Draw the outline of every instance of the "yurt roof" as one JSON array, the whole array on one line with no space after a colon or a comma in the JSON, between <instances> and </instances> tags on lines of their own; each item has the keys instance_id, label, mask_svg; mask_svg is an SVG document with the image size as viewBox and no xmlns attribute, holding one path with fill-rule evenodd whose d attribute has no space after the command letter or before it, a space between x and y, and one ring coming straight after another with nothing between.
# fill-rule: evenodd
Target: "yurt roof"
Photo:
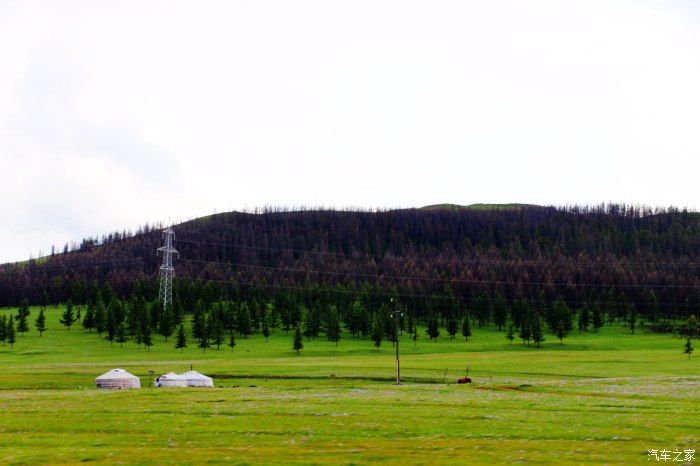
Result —
<instances>
[{"instance_id":1,"label":"yurt roof","mask_svg":"<svg viewBox=\"0 0 700 466\"><path fill-rule=\"evenodd\" d=\"M105 373L96 378L96 380L103 379L117 379L122 378L124 379L137 378L137 377L122 369L117 368Z\"/></svg>"},{"instance_id":2,"label":"yurt roof","mask_svg":"<svg viewBox=\"0 0 700 466\"><path fill-rule=\"evenodd\" d=\"M177 379L181 378L181 376L173 372L170 372L166 374L160 376L161 380L162 378L171 379Z\"/></svg>"},{"instance_id":3,"label":"yurt roof","mask_svg":"<svg viewBox=\"0 0 700 466\"><path fill-rule=\"evenodd\" d=\"M192 370L179 375L182 379L183 378L191 380L194 379L207 380L211 380L211 378L200 373L196 371Z\"/></svg>"}]
</instances>

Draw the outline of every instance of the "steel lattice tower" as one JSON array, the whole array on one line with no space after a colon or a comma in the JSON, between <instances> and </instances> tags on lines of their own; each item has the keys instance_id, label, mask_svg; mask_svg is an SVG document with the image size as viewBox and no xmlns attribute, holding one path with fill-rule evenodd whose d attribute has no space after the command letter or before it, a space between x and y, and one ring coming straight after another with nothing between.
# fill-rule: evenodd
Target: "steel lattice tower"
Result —
<instances>
[{"instance_id":1,"label":"steel lattice tower","mask_svg":"<svg viewBox=\"0 0 700 466\"><path fill-rule=\"evenodd\" d=\"M162 311L166 313L168 306L172 306L172 282L174 274L173 259L173 254L179 254L179 252L173 248L174 232L169 226L163 232L164 246L158 248L157 253L162 253L163 257L163 261L160 270L160 282L159 299L162 304Z\"/></svg>"}]
</instances>

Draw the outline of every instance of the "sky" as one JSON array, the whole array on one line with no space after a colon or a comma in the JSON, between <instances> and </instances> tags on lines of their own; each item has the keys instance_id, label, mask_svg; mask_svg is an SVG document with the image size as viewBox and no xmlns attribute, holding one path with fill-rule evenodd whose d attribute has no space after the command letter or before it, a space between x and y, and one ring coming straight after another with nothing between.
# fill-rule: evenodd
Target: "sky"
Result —
<instances>
[{"instance_id":1,"label":"sky","mask_svg":"<svg viewBox=\"0 0 700 466\"><path fill-rule=\"evenodd\" d=\"M458 204L515 202L554 205L612 202L697 208L700 204L700 2L686 1L393 0L65 1L0 0L0 216L0 262L26 260L82 238L159 222L176 222L213 213L267 205L383 208L414 207L445 202Z\"/></svg>"}]
</instances>

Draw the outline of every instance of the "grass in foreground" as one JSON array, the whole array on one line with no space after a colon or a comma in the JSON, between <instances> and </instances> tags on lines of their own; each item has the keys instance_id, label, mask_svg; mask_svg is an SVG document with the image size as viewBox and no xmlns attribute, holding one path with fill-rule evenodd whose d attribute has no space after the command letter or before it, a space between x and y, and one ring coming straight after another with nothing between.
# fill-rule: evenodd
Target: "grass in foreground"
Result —
<instances>
[{"instance_id":1,"label":"grass in foreground","mask_svg":"<svg viewBox=\"0 0 700 466\"><path fill-rule=\"evenodd\" d=\"M358 464L379 463L430 464L443 463L625 464L647 462L647 449L698 449L697 411L700 406L700 372L696 357L686 359L680 339L664 335L627 335L625 329L606 327L601 334L574 334L561 345L550 335L541 350L512 345L495 329L476 329L469 342L444 338L435 343L422 336L415 349L407 337L402 342L402 369L408 383L393 386L394 358L390 343L376 351L371 342L344 338L338 346L324 340L306 342L302 357L291 351L292 336L278 331L267 343L261 336L238 340L236 348L202 351L190 346L182 354L159 337L150 353L130 342L123 349L75 327L68 331L58 325L59 310L47 312L49 330L41 339L35 331L19 337L16 349L0 348L3 370L0 385L0 463L17 464L123 463L316 464ZM114 367L122 367L141 377L143 386L149 383L148 369L158 373L188 370L190 366L215 378L216 389L147 389L111 392L94 390L94 377ZM467 387L453 384L468 363L475 382ZM441 383L446 368L446 384Z\"/></svg>"}]
</instances>

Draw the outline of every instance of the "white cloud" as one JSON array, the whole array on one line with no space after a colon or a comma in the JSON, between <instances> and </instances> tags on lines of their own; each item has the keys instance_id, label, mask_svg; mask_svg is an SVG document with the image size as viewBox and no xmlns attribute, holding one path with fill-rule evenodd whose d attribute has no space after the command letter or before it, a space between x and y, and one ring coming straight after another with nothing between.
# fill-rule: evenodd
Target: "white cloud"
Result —
<instances>
[{"instance_id":1,"label":"white cloud","mask_svg":"<svg viewBox=\"0 0 700 466\"><path fill-rule=\"evenodd\" d=\"M193 217L223 210L264 204L317 205L411 206L439 202L528 202L550 204L614 201L698 207L696 180L699 150L700 66L699 9L690 2L560 1L292 1L259 0L230 2L0 2L0 161L7 179L0 211L13 220L0 227L0 261L20 259L68 240L158 220Z\"/></svg>"}]
</instances>

